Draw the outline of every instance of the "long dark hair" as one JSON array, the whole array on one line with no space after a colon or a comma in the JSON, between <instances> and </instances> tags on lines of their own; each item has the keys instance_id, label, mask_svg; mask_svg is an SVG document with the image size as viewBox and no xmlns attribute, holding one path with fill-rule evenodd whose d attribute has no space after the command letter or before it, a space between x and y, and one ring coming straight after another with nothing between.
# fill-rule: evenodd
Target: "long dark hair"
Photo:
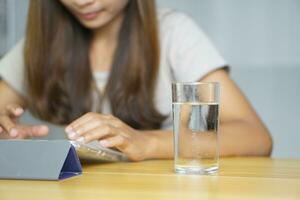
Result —
<instances>
[{"instance_id":1,"label":"long dark hair","mask_svg":"<svg viewBox=\"0 0 300 200\"><path fill-rule=\"evenodd\" d=\"M54 123L63 124L69 123L76 118L91 110L93 87L92 73L90 67L89 53L91 40L91 31L82 26L64 7L59 1L31 0L30 4L25 45L24 54L26 70L25 71L28 105L32 112L43 119ZM113 114L136 129L158 129L165 117L157 111L154 105L154 92L159 65L159 47L155 5L154 0L130 0L124 11L124 19L121 26L118 42L110 75L106 88L106 94L110 102Z\"/></svg>"}]
</instances>

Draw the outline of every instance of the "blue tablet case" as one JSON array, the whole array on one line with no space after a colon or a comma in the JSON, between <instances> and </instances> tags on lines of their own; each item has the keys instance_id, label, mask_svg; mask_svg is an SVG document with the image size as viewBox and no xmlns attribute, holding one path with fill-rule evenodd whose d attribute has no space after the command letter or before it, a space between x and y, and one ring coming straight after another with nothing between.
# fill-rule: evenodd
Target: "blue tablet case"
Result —
<instances>
[{"instance_id":1,"label":"blue tablet case","mask_svg":"<svg viewBox=\"0 0 300 200\"><path fill-rule=\"evenodd\" d=\"M82 173L81 164L74 148L68 140L0 140L0 179L27 179L50 180L60 180L79 175Z\"/></svg>"}]
</instances>

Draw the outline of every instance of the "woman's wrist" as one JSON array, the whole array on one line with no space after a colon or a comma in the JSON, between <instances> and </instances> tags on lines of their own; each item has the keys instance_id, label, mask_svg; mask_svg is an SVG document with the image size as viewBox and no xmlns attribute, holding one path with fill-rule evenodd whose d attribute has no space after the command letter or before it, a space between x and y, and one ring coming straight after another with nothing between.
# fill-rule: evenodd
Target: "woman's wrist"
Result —
<instances>
[{"instance_id":1,"label":"woman's wrist","mask_svg":"<svg viewBox=\"0 0 300 200\"><path fill-rule=\"evenodd\" d=\"M140 134L143 134L145 137L144 149L143 156L143 160L151 159L156 158L157 150L157 136L150 131L140 131Z\"/></svg>"},{"instance_id":2,"label":"woman's wrist","mask_svg":"<svg viewBox=\"0 0 300 200\"><path fill-rule=\"evenodd\" d=\"M153 131L141 131L141 134L145 134L147 138L146 139L147 141L146 146L147 144L146 150L144 154L145 160L148 159L160 159L171 158L173 155L173 141L172 132L170 131L160 130L157 130Z\"/></svg>"}]
</instances>

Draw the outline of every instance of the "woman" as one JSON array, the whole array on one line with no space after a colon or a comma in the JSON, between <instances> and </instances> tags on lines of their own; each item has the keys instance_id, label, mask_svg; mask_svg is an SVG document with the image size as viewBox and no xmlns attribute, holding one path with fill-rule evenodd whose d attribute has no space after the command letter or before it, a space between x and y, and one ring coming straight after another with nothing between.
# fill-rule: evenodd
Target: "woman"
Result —
<instances>
[{"instance_id":1,"label":"woman","mask_svg":"<svg viewBox=\"0 0 300 200\"><path fill-rule=\"evenodd\" d=\"M32 0L30 6L26 38L0 62L0 73L3 79L0 85L1 103L0 129L2 138L25 138L29 136L39 137L48 134L48 128L44 126L27 126L17 123L17 119L22 113L26 106L37 116L50 122L67 125L66 130L70 139L85 142L97 140L105 147L114 147L125 153L130 159L136 161L153 158L171 158L173 153L171 123L171 91L170 86L172 81L216 81L221 83L222 87L220 114L220 152L222 156L243 155L270 155L272 143L269 133L246 99L229 77L226 70L226 63L220 56L203 33L191 19L184 14L169 10L156 13L154 0L66 0L54 1Z\"/></svg>"}]
</instances>

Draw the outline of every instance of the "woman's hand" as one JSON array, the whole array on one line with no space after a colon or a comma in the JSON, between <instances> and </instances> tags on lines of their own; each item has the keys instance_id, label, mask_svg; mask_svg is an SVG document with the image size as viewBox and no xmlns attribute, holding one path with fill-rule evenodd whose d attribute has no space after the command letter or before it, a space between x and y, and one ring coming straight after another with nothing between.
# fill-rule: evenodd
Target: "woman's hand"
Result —
<instances>
[{"instance_id":1,"label":"woman's hand","mask_svg":"<svg viewBox=\"0 0 300 200\"><path fill-rule=\"evenodd\" d=\"M43 125L31 126L18 124L18 119L23 113L24 112L22 108L18 105L12 104L8 104L2 112L0 112L0 134L1 138L10 139L23 139L29 137L39 137L47 135L49 131L48 127Z\"/></svg>"},{"instance_id":2,"label":"woman's hand","mask_svg":"<svg viewBox=\"0 0 300 200\"><path fill-rule=\"evenodd\" d=\"M112 147L116 148L126 154L129 159L134 161L138 161L146 159L149 153L151 141L151 137L147 134L141 132L132 128L117 118L113 116L109 115L104 115L97 113L88 113L76 120L66 127L66 131L68 135L71 140L75 140L79 142L87 143L97 139L103 147Z\"/></svg>"}]
</instances>

